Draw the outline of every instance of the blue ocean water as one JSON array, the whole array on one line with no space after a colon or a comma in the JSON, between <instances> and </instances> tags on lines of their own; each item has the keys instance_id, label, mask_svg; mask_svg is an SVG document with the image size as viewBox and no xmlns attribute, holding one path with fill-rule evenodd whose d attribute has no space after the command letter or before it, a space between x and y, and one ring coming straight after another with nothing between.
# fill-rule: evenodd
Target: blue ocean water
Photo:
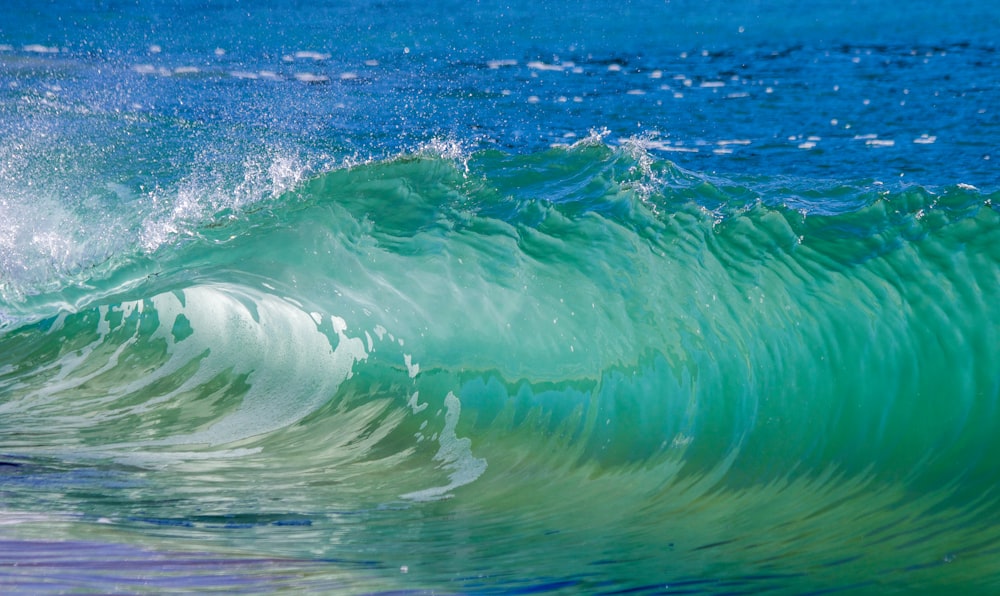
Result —
<instances>
[{"instance_id":1,"label":"blue ocean water","mask_svg":"<svg viewBox=\"0 0 1000 596\"><path fill-rule=\"evenodd\" d=\"M990 454L998 453L1000 246L998 4L977 2L820 1L442 2L85 1L9 3L0 9L0 589L5 592L622 593L994 593L1000 583L1000 476Z\"/></svg>"}]
</instances>

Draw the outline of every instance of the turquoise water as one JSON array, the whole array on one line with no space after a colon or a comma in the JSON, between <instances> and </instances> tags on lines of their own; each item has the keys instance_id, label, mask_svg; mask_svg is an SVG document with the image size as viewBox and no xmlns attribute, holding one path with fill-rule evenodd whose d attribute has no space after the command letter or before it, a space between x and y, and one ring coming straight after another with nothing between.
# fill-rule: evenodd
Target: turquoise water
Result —
<instances>
[{"instance_id":1,"label":"turquoise water","mask_svg":"<svg viewBox=\"0 0 1000 596\"><path fill-rule=\"evenodd\" d=\"M177 3L136 6L84 3L12 8L0 29L0 581L4 592L619 593L992 593L1000 582L997 450L1000 233L996 168L998 73L990 6L919 3L902 15L885 3L821 4L807 10L757 3L710 7L683 2L569 5L378 3L267 5Z\"/></svg>"}]
</instances>

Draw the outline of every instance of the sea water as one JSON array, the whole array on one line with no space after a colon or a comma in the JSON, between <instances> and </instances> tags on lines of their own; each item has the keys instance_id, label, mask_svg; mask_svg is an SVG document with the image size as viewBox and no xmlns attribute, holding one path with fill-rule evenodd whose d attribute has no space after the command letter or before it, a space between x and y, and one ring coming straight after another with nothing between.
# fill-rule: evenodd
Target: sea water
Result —
<instances>
[{"instance_id":1,"label":"sea water","mask_svg":"<svg viewBox=\"0 0 1000 596\"><path fill-rule=\"evenodd\" d=\"M1000 588L1000 364L1000 184L1000 55L995 37L1000 8L991 2L786 1L480 2L81 1L9 3L0 8L0 589L6 593L87 592L536 593L993 593Z\"/></svg>"}]
</instances>

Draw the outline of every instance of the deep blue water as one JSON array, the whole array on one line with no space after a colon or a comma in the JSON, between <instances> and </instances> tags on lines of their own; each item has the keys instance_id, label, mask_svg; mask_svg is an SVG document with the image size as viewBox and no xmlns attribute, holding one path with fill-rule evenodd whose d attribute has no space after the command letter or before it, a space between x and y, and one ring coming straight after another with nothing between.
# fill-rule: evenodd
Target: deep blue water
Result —
<instances>
[{"instance_id":1,"label":"deep blue water","mask_svg":"<svg viewBox=\"0 0 1000 596\"><path fill-rule=\"evenodd\" d=\"M7 9L0 30L4 50L2 131L12 143L31 137L34 150L73 152L87 143L114 174L159 182L164 170L180 173L207 161L240 161L259 144L331 156L388 156L436 138L459 141L469 148L495 147L514 152L532 151L608 129L610 141L643 137L682 167L734 176L775 176L938 185L961 183L995 189L997 50L994 31L1000 10L990 2L915 2L903 9L893 2L819 2L806 8L787 2L628 2L620 3L382 2L281 3L255 2L29 3ZM51 128L57 138L39 142L37 132Z\"/></svg>"}]
</instances>

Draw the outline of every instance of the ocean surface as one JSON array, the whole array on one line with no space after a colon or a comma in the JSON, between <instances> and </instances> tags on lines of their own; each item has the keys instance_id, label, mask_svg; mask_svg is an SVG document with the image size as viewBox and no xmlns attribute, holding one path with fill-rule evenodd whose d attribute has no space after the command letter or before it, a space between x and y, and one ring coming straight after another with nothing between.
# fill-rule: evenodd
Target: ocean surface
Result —
<instances>
[{"instance_id":1,"label":"ocean surface","mask_svg":"<svg viewBox=\"0 0 1000 596\"><path fill-rule=\"evenodd\" d=\"M6 2L0 10L0 593L689 594L995 594L1000 585L1000 3L965 0L497 1L82 1Z\"/></svg>"}]
</instances>

